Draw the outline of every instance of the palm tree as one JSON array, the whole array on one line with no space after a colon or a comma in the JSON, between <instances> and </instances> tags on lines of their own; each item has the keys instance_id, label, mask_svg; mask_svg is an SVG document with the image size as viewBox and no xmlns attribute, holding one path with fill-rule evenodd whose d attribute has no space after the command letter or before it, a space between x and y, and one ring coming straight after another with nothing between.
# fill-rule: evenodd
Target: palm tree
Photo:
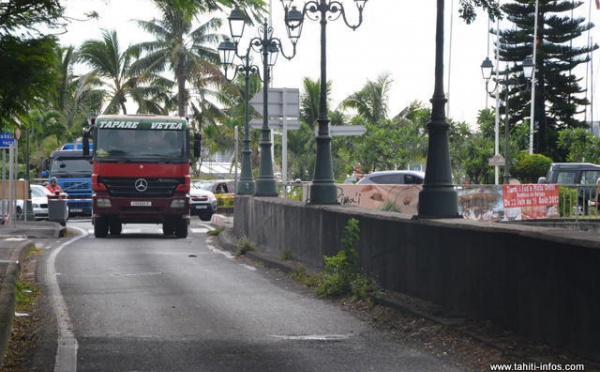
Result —
<instances>
[{"instance_id":1,"label":"palm tree","mask_svg":"<svg viewBox=\"0 0 600 372\"><path fill-rule=\"evenodd\" d=\"M357 110L358 114L362 116L368 123L376 124L382 119L386 119L389 109L388 103L389 99L389 92L393 81L390 74L383 74L378 77L376 81L368 81L360 91L354 93L345 99L340 105L343 108L352 108Z\"/></svg>"},{"instance_id":2,"label":"palm tree","mask_svg":"<svg viewBox=\"0 0 600 372\"><path fill-rule=\"evenodd\" d=\"M139 107L138 111L144 112L151 103L147 97L156 95L156 91L164 90L164 81L159 84L152 85L154 81L161 81L155 74L148 74L141 76L135 75L131 67L138 56L135 49L129 48L124 51L121 50L116 31L103 30L103 40L86 40L79 49L79 58L93 68L93 73L103 80L108 87L107 96L109 101L103 113L114 113L121 112L127 115L127 97L131 97ZM149 86L144 86L145 82Z\"/></svg>"},{"instance_id":3,"label":"palm tree","mask_svg":"<svg viewBox=\"0 0 600 372\"><path fill-rule=\"evenodd\" d=\"M68 47L66 48L57 48L57 70L59 73L60 79L57 87L54 91L54 95L50 98L49 107L60 113L61 119L73 136L77 136L82 128L78 125L84 121L90 111L96 111L100 109L103 97L103 92L100 88L103 84L94 71L80 76L73 74L73 67L78 58L74 47Z\"/></svg>"},{"instance_id":4,"label":"palm tree","mask_svg":"<svg viewBox=\"0 0 600 372\"><path fill-rule=\"evenodd\" d=\"M193 7L176 6L168 2L157 2L162 12L163 19L149 21L137 20L138 24L141 28L154 36L155 40L138 44L131 48L145 55L132 65L132 70L141 76L146 76L152 74L158 74L170 69L174 75L174 81L177 87L178 116L186 116L186 110L191 95L187 88L187 83L190 82L194 86L206 87L206 79L218 82L223 78L217 65L218 59L218 52L213 46L222 39L221 35L214 33L222 25L221 18L212 18L207 22L192 30L192 21L196 13Z\"/></svg>"}]
</instances>

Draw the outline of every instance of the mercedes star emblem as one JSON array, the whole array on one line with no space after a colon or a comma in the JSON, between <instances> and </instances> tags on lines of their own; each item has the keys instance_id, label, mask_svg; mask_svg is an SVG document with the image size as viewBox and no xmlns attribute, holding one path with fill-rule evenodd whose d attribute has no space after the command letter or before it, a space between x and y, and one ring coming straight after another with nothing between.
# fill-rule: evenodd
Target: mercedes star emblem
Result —
<instances>
[{"instance_id":1,"label":"mercedes star emblem","mask_svg":"<svg viewBox=\"0 0 600 372\"><path fill-rule=\"evenodd\" d=\"M148 187L148 183L146 179L144 179L140 178L135 181L135 189L139 192L144 192L146 191Z\"/></svg>"}]
</instances>

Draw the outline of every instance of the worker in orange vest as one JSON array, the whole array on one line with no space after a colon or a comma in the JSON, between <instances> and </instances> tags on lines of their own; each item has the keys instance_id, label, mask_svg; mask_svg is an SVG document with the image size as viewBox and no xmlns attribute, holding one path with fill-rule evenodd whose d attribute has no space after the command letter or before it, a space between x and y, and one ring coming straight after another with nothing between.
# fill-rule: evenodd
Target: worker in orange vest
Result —
<instances>
[{"instance_id":1,"label":"worker in orange vest","mask_svg":"<svg viewBox=\"0 0 600 372\"><path fill-rule=\"evenodd\" d=\"M49 180L49 184L48 184L45 186L52 194L57 196L62 193L62 191L61 187L57 184L57 180L56 177L51 177Z\"/></svg>"}]
</instances>

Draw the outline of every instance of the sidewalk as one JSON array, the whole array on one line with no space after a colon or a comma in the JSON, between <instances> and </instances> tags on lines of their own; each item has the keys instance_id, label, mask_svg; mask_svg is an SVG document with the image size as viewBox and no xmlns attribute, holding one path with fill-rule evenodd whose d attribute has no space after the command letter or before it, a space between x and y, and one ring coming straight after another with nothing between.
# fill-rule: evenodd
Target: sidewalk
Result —
<instances>
[{"instance_id":1,"label":"sidewalk","mask_svg":"<svg viewBox=\"0 0 600 372\"><path fill-rule=\"evenodd\" d=\"M2 364L4 355L10 339L12 325L15 309L16 284L19 278L20 272L20 263L26 258L27 252L27 248L33 246L34 242L30 239L55 238L63 236L66 230L66 228L57 223L44 221L17 221L11 225L0 224L0 354L0 367Z\"/></svg>"}]
</instances>

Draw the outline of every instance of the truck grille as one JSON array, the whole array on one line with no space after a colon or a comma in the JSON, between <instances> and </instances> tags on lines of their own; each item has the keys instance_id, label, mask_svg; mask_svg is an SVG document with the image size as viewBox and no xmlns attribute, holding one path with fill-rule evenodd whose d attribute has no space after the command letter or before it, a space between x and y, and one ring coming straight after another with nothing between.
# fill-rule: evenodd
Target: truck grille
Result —
<instances>
[{"instance_id":1,"label":"truck grille","mask_svg":"<svg viewBox=\"0 0 600 372\"><path fill-rule=\"evenodd\" d=\"M116 197L169 197L173 195L177 186L184 183L184 178L145 178L141 177L137 178L118 178L108 177L106 178L98 178L98 182L105 185L110 195ZM136 182L148 185L145 190L141 187L136 188Z\"/></svg>"}]
</instances>

